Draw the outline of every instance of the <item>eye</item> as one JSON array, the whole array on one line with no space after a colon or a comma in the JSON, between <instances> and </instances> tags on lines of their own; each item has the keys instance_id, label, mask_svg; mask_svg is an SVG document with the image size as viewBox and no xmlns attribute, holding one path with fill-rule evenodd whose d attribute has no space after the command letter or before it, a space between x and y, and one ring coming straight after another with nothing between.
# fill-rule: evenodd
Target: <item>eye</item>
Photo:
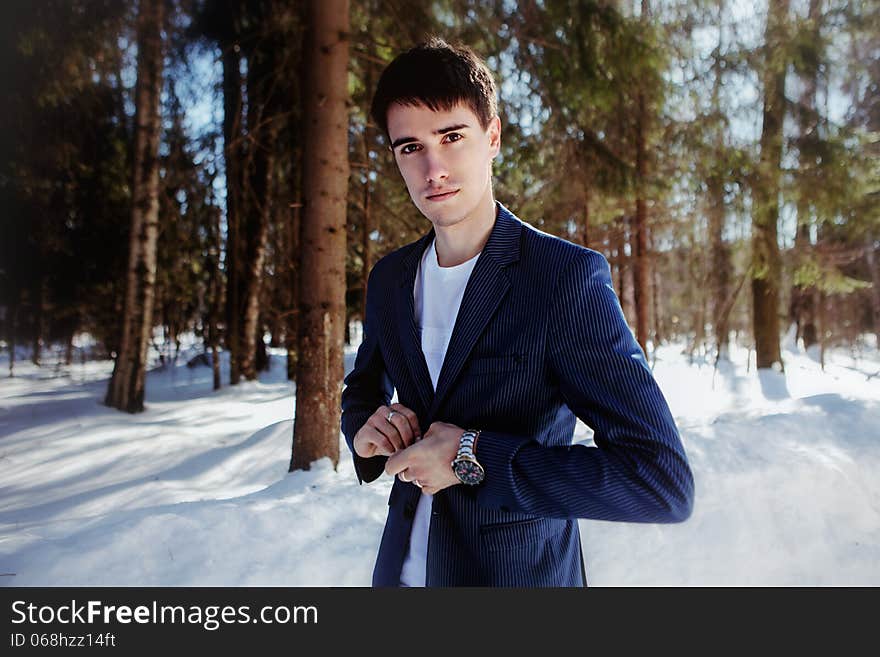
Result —
<instances>
[{"instance_id":1,"label":"eye","mask_svg":"<svg viewBox=\"0 0 880 657\"><path fill-rule=\"evenodd\" d=\"M411 143L403 146L399 151L401 155L409 154L416 151L416 150L421 147L417 144Z\"/></svg>"},{"instance_id":2,"label":"eye","mask_svg":"<svg viewBox=\"0 0 880 657\"><path fill-rule=\"evenodd\" d=\"M447 143L448 142L455 142L460 140L464 138L463 137L460 133L449 133L445 135Z\"/></svg>"}]
</instances>

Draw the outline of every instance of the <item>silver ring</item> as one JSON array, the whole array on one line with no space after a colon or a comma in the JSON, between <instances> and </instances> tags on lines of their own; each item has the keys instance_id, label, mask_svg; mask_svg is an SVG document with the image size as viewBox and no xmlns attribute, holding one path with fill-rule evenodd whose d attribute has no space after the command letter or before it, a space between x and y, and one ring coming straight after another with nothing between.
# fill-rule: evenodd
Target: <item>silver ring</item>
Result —
<instances>
[{"instance_id":1,"label":"silver ring","mask_svg":"<svg viewBox=\"0 0 880 657\"><path fill-rule=\"evenodd\" d=\"M397 414L399 413L395 412L397 411L391 410L386 417L386 418L389 423L392 421L392 417Z\"/></svg>"},{"instance_id":2,"label":"silver ring","mask_svg":"<svg viewBox=\"0 0 880 657\"><path fill-rule=\"evenodd\" d=\"M413 481L412 479L412 483L421 489L423 486L419 481L418 479L414 479Z\"/></svg>"}]
</instances>

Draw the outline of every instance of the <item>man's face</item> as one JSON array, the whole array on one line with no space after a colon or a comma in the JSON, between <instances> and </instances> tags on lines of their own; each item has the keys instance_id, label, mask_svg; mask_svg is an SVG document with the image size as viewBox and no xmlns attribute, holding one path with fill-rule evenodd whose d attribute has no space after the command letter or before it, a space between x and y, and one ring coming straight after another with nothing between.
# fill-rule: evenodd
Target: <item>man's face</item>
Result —
<instances>
[{"instance_id":1,"label":"man's face","mask_svg":"<svg viewBox=\"0 0 880 657\"><path fill-rule=\"evenodd\" d=\"M491 189L491 162L500 150L500 121L498 117L493 118L486 130L482 129L478 117L467 105L459 104L449 111L435 111L423 106L406 106L394 103L387 111L388 128L395 159L414 203L436 228L453 226L484 212L495 213Z\"/></svg>"}]
</instances>

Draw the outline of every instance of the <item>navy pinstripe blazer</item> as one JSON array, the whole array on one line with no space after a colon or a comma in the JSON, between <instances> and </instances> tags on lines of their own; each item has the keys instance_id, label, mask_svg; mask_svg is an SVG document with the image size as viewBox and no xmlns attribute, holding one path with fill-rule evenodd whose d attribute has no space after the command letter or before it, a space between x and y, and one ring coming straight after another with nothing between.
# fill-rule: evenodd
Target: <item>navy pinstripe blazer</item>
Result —
<instances>
[{"instance_id":1,"label":"navy pinstripe blazer","mask_svg":"<svg viewBox=\"0 0 880 657\"><path fill-rule=\"evenodd\" d=\"M670 410L628 326L611 285L609 264L601 254L536 230L497 203L496 222L468 282L434 393L415 322L413 292L418 263L434 232L376 262L369 279L364 337L342 395L342 429L351 450L360 484L381 476L387 457L360 458L353 450L353 437L378 406L388 404L396 388L399 401L417 414L424 433L434 420L482 430L476 452L487 473L483 483L474 487L456 485L435 494L429 533L426 582L428 586L582 586L586 584L577 518L656 523L684 521L692 512L693 478ZM373 586L398 586L420 489L395 478L373 578ZM595 446L571 445L577 416L593 429Z\"/></svg>"}]
</instances>

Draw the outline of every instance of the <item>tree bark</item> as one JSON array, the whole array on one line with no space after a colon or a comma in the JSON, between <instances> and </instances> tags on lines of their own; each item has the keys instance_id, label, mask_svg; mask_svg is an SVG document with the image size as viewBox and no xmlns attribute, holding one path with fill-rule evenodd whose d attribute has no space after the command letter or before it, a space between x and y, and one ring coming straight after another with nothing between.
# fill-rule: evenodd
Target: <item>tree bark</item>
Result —
<instances>
[{"instance_id":1,"label":"tree bark","mask_svg":"<svg viewBox=\"0 0 880 657\"><path fill-rule=\"evenodd\" d=\"M307 52L309 71L306 89L304 198L305 214L302 222L297 383L297 395L291 469L308 469L315 459L329 457L336 467L339 459L340 408L343 371L343 341L345 314L346 203L349 173L348 150L348 108L349 0L312 0L309 4L309 45Z\"/></svg>"},{"instance_id":2,"label":"tree bark","mask_svg":"<svg viewBox=\"0 0 880 657\"><path fill-rule=\"evenodd\" d=\"M224 138L224 153L226 173L226 218L227 230L225 259L226 277L226 345L230 361L230 383L235 386L241 378L240 362L241 324L242 313L240 289L240 270L242 258L241 216L242 162L242 117L243 101L242 97L239 46L231 39L222 45L224 112L223 130ZM235 25L230 25L230 33L235 33ZM230 24L235 21L229 16Z\"/></svg>"},{"instance_id":3,"label":"tree bark","mask_svg":"<svg viewBox=\"0 0 880 657\"><path fill-rule=\"evenodd\" d=\"M639 92L637 98L636 143L636 184L637 194L632 235L633 242L631 246L633 257L633 295L636 324L636 338L643 351L647 354L648 313L647 222L646 202L644 196L644 183L646 172L645 155L645 123L647 119L643 94Z\"/></svg>"},{"instance_id":4,"label":"tree bark","mask_svg":"<svg viewBox=\"0 0 880 657\"><path fill-rule=\"evenodd\" d=\"M664 328L662 322L662 298L661 284L658 267L651 267L652 289L652 298L654 333L654 339L653 339L655 354L657 348L664 339ZM652 253L657 253L653 231L649 236L649 247Z\"/></svg>"},{"instance_id":5,"label":"tree bark","mask_svg":"<svg viewBox=\"0 0 880 657\"><path fill-rule=\"evenodd\" d=\"M369 274L372 268L372 255L371 234L373 230L370 203L371 196L370 189L369 168L366 175L363 191L363 217L362 240L362 264L361 271L362 285L361 308L361 320L365 323L366 313L367 286ZM364 149L365 161L369 164L367 139L371 131L368 125L365 129Z\"/></svg>"},{"instance_id":6,"label":"tree bark","mask_svg":"<svg viewBox=\"0 0 880 657\"><path fill-rule=\"evenodd\" d=\"M789 310L789 321L796 325L796 341L803 338L804 348L808 349L817 343L816 316L814 286L795 284L792 289ZM800 99L799 118L800 137L802 146L817 138L816 92L817 88L818 64L803 77L804 89ZM794 250L796 255L796 261L800 261L812 251L810 236L811 208L807 199L800 197L797 204L797 225ZM819 22L821 18L820 0L810 0L808 18L811 23L814 43L818 43L820 38ZM809 170L810 164L808 158L801 154L801 170Z\"/></svg>"},{"instance_id":7,"label":"tree bark","mask_svg":"<svg viewBox=\"0 0 880 657\"><path fill-rule=\"evenodd\" d=\"M286 248L289 266L288 275L288 311L286 315L285 330L285 345L287 353L287 379L295 382L297 369L298 307L299 294L298 289L299 269L298 265L299 255L299 237L301 221L301 185L299 180L300 176L295 174L293 184L295 188L294 193L295 200L287 227L288 241ZM295 150L295 167L298 172L302 157Z\"/></svg>"},{"instance_id":8,"label":"tree bark","mask_svg":"<svg viewBox=\"0 0 880 657\"><path fill-rule=\"evenodd\" d=\"M136 124L132 211L128 269L121 343L105 401L107 405L132 413L144 410L144 392L148 347L151 338L156 278L156 248L158 235L159 185L158 147L161 127L159 110L163 60L161 35L164 6L163 0L141 0L138 19L138 72L136 88Z\"/></svg>"},{"instance_id":9,"label":"tree bark","mask_svg":"<svg viewBox=\"0 0 880 657\"><path fill-rule=\"evenodd\" d=\"M259 324L259 303L263 277L263 265L265 260L271 212L271 189L270 180L274 166L274 157L271 151L257 154L256 175L252 184L254 196L248 206L253 213L248 224L248 245L246 261L248 266L244 288L245 311L243 324L240 365L242 375L248 380L255 380L257 376L256 350L258 342L262 342L262 330ZM278 131L268 130L269 140L263 148L270 148Z\"/></svg>"},{"instance_id":10,"label":"tree bark","mask_svg":"<svg viewBox=\"0 0 880 657\"><path fill-rule=\"evenodd\" d=\"M363 160L366 166L364 173L365 179L363 193L362 262L361 272L362 284L361 307L361 321L365 323L366 313L367 285L369 274L372 268L372 240L373 224L371 212L370 163L369 152L374 133L369 117L364 125ZM365 87L372 93L374 87L373 64L371 59L366 62ZM368 45L368 53L370 57L376 57L375 42L370 38ZM367 23L370 27L372 14L368 12ZM372 8L368 3L364 11L371 12Z\"/></svg>"},{"instance_id":11,"label":"tree bark","mask_svg":"<svg viewBox=\"0 0 880 657\"><path fill-rule=\"evenodd\" d=\"M41 362L42 350L45 332L46 315L45 310L47 283L45 274L42 270L36 280L34 289L33 300L33 313L34 321L32 351L32 361L34 365L40 366Z\"/></svg>"},{"instance_id":12,"label":"tree bark","mask_svg":"<svg viewBox=\"0 0 880 657\"><path fill-rule=\"evenodd\" d=\"M730 246L724 239L725 222L724 179L726 172L720 165L723 160L724 124L718 120L714 128L714 135L717 151L713 168L707 180L708 204L708 224L711 256L710 279L712 294L711 306L712 320L716 349L716 360L729 360L729 313L728 304L731 293L731 282L733 275L732 259ZM713 62L713 86L711 100L712 114L717 117L722 116L720 104L720 92L723 86L722 70L720 53L723 46L720 31L717 53ZM719 25L723 24L724 2L719 5Z\"/></svg>"},{"instance_id":13,"label":"tree bark","mask_svg":"<svg viewBox=\"0 0 880 657\"><path fill-rule=\"evenodd\" d=\"M13 379L14 375L17 324L20 302L20 292L15 291L13 298L13 302L9 311L8 321L9 331L9 350L10 354L9 359L9 377Z\"/></svg>"},{"instance_id":14,"label":"tree bark","mask_svg":"<svg viewBox=\"0 0 880 657\"><path fill-rule=\"evenodd\" d=\"M783 142L783 123L785 112L785 84L787 61L784 47L789 0L770 2L764 44L766 53L764 75L764 94L760 160L753 198L754 206L752 214L753 304L753 327L756 349L756 361L758 369L783 368L780 349L779 320L779 288L781 276L781 260L777 241L782 148Z\"/></svg>"},{"instance_id":15,"label":"tree bark","mask_svg":"<svg viewBox=\"0 0 880 657\"><path fill-rule=\"evenodd\" d=\"M589 247L590 224L590 197L589 190L584 190L583 207L583 222L581 228L581 244L586 247Z\"/></svg>"},{"instance_id":16,"label":"tree bark","mask_svg":"<svg viewBox=\"0 0 880 657\"><path fill-rule=\"evenodd\" d=\"M714 173L707 181L709 204L708 212L710 249L712 266L709 273L712 292L711 310L716 349L716 360L729 360L729 314L727 307L731 292L732 265L730 248L723 236L725 221L724 188L722 178Z\"/></svg>"},{"instance_id":17,"label":"tree bark","mask_svg":"<svg viewBox=\"0 0 880 657\"><path fill-rule=\"evenodd\" d=\"M644 92L639 88L636 98L636 124L635 128L636 164L636 203L633 230L633 295L636 319L636 338L643 351L647 354L649 285L647 235L647 221L646 188L647 166L646 138L649 120ZM649 9L647 0L641 0L641 20L644 22L648 20Z\"/></svg>"},{"instance_id":18,"label":"tree bark","mask_svg":"<svg viewBox=\"0 0 880 657\"><path fill-rule=\"evenodd\" d=\"M264 37L251 54L249 61L248 80L248 132L250 149L248 163L246 198L246 215L241 215L244 229L245 256L241 270L244 314L240 346L240 365L242 375L248 380L256 380L259 367L257 350L264 349L262 327L259 321L261 291L274 192L272 183L275 165L275 144L279 127L277 115L280 111L279 92L275 80L284 73L276 69L275 40Z\"/></svg>"},{"instance_id":19,"label":"tree bark","mask_svg":"<svg viewBox=\"0 0 880 657\"><path fill-rule=\"evenodd\" d=\"M876 336L876 344L880 349L880 261L875 252L876 247L873 235L869 233L866 239L865 257L872 280L871 298L872 304L872 315L874 331Z\"/></svg>"},{"instance_id":20,"label":"tree bark","mask_svg":"<svg viewBox=\"0 0 880 657\"><path fill-rule=\"evenodd\" d=\"M210 242L207 266L210 276L209 308L207 321L208 327L207 335L212 357L213 389L218 390L222 386L219 351L219 323L222 301L223 289L219 258L222 246L222 242L219 209L213 208L210 226Z\"/></svg>"},{"instance_id":21,"label":"tree bark","mask_svg":"<svg viewBox=\"0 0 880 657\"><path fill-rule=\"evenodd\" d=\"M627 226L629 219L625 215L621 215L618 220L615 232L615 239L617 258L617 285L618 295L625 317L632 318L632 311L627 287L627 282L629 270L629 259L626 252L626 247L628 235Z\"/></svg>"}]
</instances>

